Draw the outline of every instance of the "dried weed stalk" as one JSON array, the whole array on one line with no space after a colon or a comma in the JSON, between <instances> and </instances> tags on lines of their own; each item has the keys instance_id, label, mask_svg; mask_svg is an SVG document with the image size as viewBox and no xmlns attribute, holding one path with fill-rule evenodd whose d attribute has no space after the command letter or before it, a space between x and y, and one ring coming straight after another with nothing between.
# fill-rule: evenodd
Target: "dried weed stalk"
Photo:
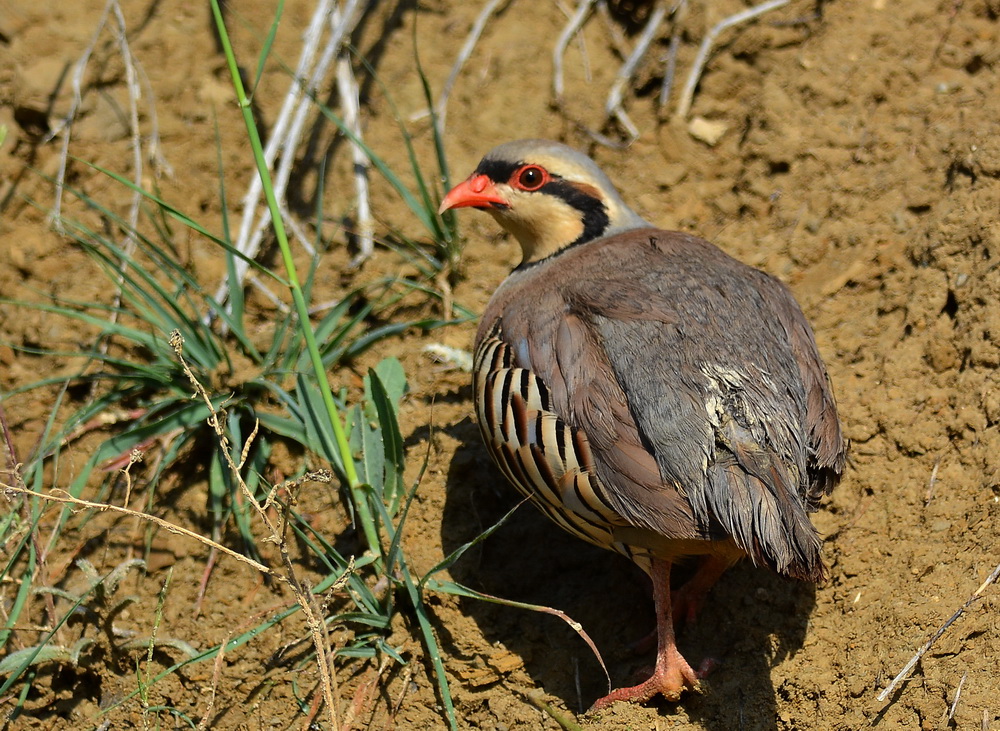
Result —
<instances>
[{"instance_id":1,"label":"dried weed stalk","mask_svg":"<svg viewBox=\"0 0 1000 731\"><path fill-rule=\"evenodd\" d=\"M317 665L320 675L322 689L333 729L340 729L338 706L336 700L336 677L332 664L333 655L328 631L321 608L310 587L299 579L290 555L286 538L288 523L287 512L274 498L283 485L279 484L272 489L263 503L258 501L243 479L241 472L259 427L257 423L244 445L238 463L233 462L228 438L223 425L224 421L212 405L209 394L190 369L183 356L183 336L176 330L170 334L169 342L198 395L203 399L211 415L208 421L217 436L221 449L232 475L244 497L257 513L269 534L265 541L276 544L284 570L280 579L291 591L304 614L317 655ZM328 470L306 474L302 479L284 485L291 493L306 481L327 482L332 478ZM335 589L346 586L351 567L336 582ZM272 507L278 507L276 521L268 512Z\"/></svg>"}]
</instances>

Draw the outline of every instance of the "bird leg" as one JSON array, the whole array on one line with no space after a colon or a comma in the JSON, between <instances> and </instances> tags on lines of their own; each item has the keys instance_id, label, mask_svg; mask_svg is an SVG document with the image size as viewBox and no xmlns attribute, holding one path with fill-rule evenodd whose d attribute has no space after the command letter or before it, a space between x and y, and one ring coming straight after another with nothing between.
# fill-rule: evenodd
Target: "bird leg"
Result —
<instances>
[{"instance_id":1,"label":"bird leg","mask_svg":"<svg viewBox=\"0 0 1000 731\"><path fill-rule=\"evenodd\" d=\"M639 685L617 689L597 700L591 710L600 710L617 701L644 702L659 694L672 701L678 700L685 688L698 689L699 676L682 656L676 646L672 614L670 588L670 562L662 559L652 559L651 573L657 626L658 646L655 668L651 677Z\"/></svg>"},{"instance_id":2,"label":"bird leg","mask_svg":"<svg viewBox=\"0 0 1000 731\"><path fill-rule=\"evenodd\" d=\"M683 624L694 624L710 590L724 573L732 564L731 560L712 555L705 555L700 558L698 567L695 572L679 589L671 592L671 607L675 630L680 628ZM644 653L653 647L658 641L658 633L656 629L634 642L632 648L638 653Z\"/></svg>"},{"instance_id":3,"label":"bird leg","mask_svg":"<svg viewBox=\"0 0 1000 731\"><path fill-rule=\"evenodd\" d=\"M678 589L672 596L672 610L674 614L675 624L686 623L694 623L705 601L710 590L732 564L729 560L711 554L701 557L698 567L693 576Z\"/></svg>"}]
</instances>

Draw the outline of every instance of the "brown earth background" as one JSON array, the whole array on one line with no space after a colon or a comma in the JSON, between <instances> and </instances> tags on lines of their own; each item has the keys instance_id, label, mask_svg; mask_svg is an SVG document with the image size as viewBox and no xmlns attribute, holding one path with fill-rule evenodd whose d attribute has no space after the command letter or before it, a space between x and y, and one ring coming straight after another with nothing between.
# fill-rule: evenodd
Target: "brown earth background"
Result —
<instances>
[{"instance_id":1,"label":"brown earth background","mask_svg":"<svg viewBox=\"0 0 1000 731\"><path fill-rule=\"evenodd\" d=\"M470 172L484 151L503 140L538 136L560 139L591 153L641 215L665 227L694 232L789 283L815 328L853 447L848 475L814 518L826 540L830 582L813 589L741 564L721 580L697 622L680 633L680 648L695 665L708 656L720 661L699 695L585 717L582 712L607 689L599 666L580 638L556 618L444 595L430 598L461 728L557 729L554 711L589 729L1000 729L1000 601L994 586L941 636L897 691L881 703L876 697L923 643L974 593L1000 559L1000 433L1000 2L996 0L800 0L722 36L696 94L692 114L723 125L717 145L705 144L655 109L670 29L650 48L624 101L641 135L627 150L598 145L582 128L604 129L603 100L636 33L621 18L592 15L566 54L566 106L551 104L552 47L572 8L549 0L511 0L492 17L451 93L445 141L454 180ZM0 157L0 297L39 302L52 295L88 302L109 302L111 291L88 257L46 222L62 143L44 136L72 103L66 71L91 40L104 5L97 0L0 1L0 123L8 128ZM220 231L219 160L232 212L255 171L207 4L153 0L123 7L131 48L149 80L140 122L148 136L154 103L167 169L148 164L147 186L215 232ZM475 324L387 339L330 377L355 392L367 367L390 354L403 361L411 387L400 414L413 480L429 455L403 542L419 574L490 525L517 502L478 444L467 374L434 362L421 349L430 341L468 350ZM652 606L644 578L617 557L580 544L525 507L451 570L452 577L486 593L559 608L581 623L602 651L616 686L652 660L628 649L652 627ZM432 89L439 94L481 3L427 0L373 6L352 40L385 87L363 82L362 117L367 142L405 177L409 168L387 93L415 138L419 157L433 170L430 126L414 60L414 42ZM202 649L218 643L244 618L286 606L288 597L244 567L224 558L210 578L200 616L192 612L207 554L200 544L158 531L145 575L129 575L127 591L140 597L116 622L148 633L166 568L174 570L159 632ZM149 705L173 706L197 720L207 712L210 688L219 693L208 725L218 728L300 728L304 716L292 696L292 679L312 689L316 670L278 652L304 635L294 618L228 655L217 678L210 662L188 667L149 688ZM85 163L130 175L124 68L111 34L104 34L84 77L86 94L69 149L69 181L117 213L128 207L129 191ZM188 727L174 716L144 714L136 699L99 718L98 710L136 687L135 669L95 666L39 674L14 728ZM391 639L410 663L385 670L357 725L364 728L436 729L445 726L427 659L404 612ZM408 266L384 247L356 271L338 220L353 212L349 148L318 121L314 136L331 151L323 202L331 222L314 300L335 300L351 286ZM74 369L73 359L24 353L22 346L79 351L89 334L73 322L5 302L0 305L0 392ZM103 572L142 549L133 521L103 514L74 525L46 564L50 586L74 587L82 580L72 561L86 556ZM478 314L519 255L486 215L462 212L463 253L453 299ZM278 111L313 3L289 0L254 100L265 129ZM207 523L204 479L180 470L169 473L156 514L203 533ZM2 404L19 454L28 454L56 405L56 388L11 397ZM685 77L701 39L717 21L747 6L739 0L692 0L680 19L679 79ZM273 17L274 3L246 0L228 6L229 25L240 61L252 69ZM376 234L424 235L390 188L373 175ZM335 491L317 488L300 497L316 528L334 537L350 531ZM214 285L225 270L218 248L182 229L180 253L199 280ZM343 667L339 690L345 701L373 675L357 662ZM51 487L59 487L97 441L81 439L69 451ZM301 169L294 189L303 201L315 187L316 167ZM17 626L19 647L35 639L40 612ZM272 306L250 290L250 305L265 329ZM307 457L279 453L276 468L294 474ZM312 203L295 209L308 225Z\"/></svg>"}]
</instances>

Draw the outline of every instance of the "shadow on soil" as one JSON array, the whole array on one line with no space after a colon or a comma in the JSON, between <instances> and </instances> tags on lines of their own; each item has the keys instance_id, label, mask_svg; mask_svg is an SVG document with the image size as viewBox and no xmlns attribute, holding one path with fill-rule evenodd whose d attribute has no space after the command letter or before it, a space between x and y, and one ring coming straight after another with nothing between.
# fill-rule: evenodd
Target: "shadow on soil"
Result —
<instances>
[{"instance_id":1,"label":"shadow on soil","mask_svg":"<svg viewBox=\"0 0 1000 731\"><path fill-rule=\"evenodd\" d=\"M464 555L450 571L455 580L484 593L560 609L581 624L603 654L614 687L641 681L654 662L653 649L639 654L631 647L653 629L654 617L648 577L622 558L584 543L564 533L526 503L488 540ZM716 586L696 623L679 629L679 649L695 668L707 657L719 662L702 685L703 693L686 695L678 705L659 700L659 712L666 717L682 711L712 729L763 729L775 726L776 708L771 666L801 648L815 597L814 587L779 577L745 563L733 568ZM556 617L470 600L462 605L491 643L499 643L520 657L533 680L580 714L608 690L600 666L582 640ZM468 418L449 430L463 443L452 462L447 481L447 497L442 523L442 542L446 555L491 526L521 498L504 480L483 449L476 425ZM690 570L681 565L675 573L676 585L686 579Z\"/></svg>"}]
</instances>

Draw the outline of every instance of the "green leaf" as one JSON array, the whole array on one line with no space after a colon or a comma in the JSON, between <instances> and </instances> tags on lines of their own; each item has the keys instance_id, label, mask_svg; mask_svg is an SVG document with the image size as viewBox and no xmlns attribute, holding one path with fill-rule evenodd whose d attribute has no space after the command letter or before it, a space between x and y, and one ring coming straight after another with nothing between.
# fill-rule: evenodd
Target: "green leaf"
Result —
<instances>
[{"instance_id":1,"label":"green leaf","mask_svg":"<svg viewBox=\"0 0 1000 731\"><path fill-rule=\"evenodd\" d=\"M398 405L407 386L405 374L399 361L394 358L388 358L379 363L374 370L370 370L367 379L366 390L376 411L376 418L379 425L383 451L383 480L382 499L387 502L389 515L395 515L403 492L404 449L402 437L398 423Z\"/></svg>"},{"instance_id":2,"label":"green leaf","mask_svg":"<svg viewBox=\"0 0 1000 731\"><path fill-rule=\"evenodd\" d=\"M66 664L75 667L79 664L79 657L83 650L95 642L90 638L82 638L71 648L52 645L42 645L23 649L9 654L0 663L0 675L15 673L15 677L29 666L50 663Z\"/></svg>"},{"instance_id":3,"label":"green leaf","mask_svg":"<svg viewBox=\"0 0 1000 731\"><path fill-rule=\"evenodd\" d=\"M284 0L279 0L276 7L273 20L258 57L258 63L255 77L251 86L250 97L254 95L258 84L263 74L265 64L267 59L270 54L283 12L284 6Z\"/></svg>"}]
</instances>

